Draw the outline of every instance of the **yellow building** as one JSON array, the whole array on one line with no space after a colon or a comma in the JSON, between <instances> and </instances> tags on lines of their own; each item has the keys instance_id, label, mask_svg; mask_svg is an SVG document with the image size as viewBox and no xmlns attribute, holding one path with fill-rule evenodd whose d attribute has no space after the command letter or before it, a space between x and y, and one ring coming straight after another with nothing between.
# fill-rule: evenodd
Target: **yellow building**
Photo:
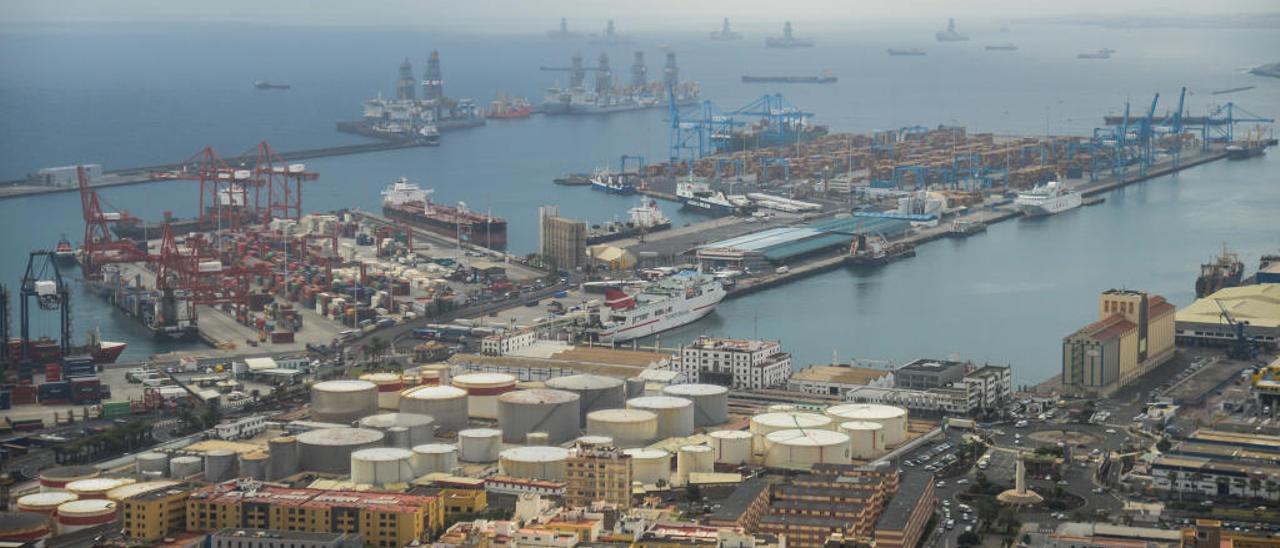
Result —
<instances>
[{"instance_id":1,"label":"yellow building","mask_svg":"<svg viewBox=\"0 0 1280 548\"><path fill-rule=\"evenodd\" d=\"M1271 536L1265 533L1239 532L1223 527L1221 521L1209 519L1197 519L1194 528L1183 529L1183 546L1190 548L1280 548L1280 537Z\"/></svg>"},{"instance_id":2,"label":"yellow building","mask_svg":"<svg viewBox=\"0 0 1280 548\"><path fill-rule=\"evenodd\" d=\"M485 489L443 488L439 493L442 503L445 519L451 519L459 516L479 514L487 510L487 495Z\"/></svg>"},{"instance_id":3,"label":"yellow building","mask_svg":"<svg viewBox=\"0 0 1280 548\"><path fill-rule=\"evenodd\" d=\"M622 509L631 508L632 480L631 457L614 446L594 446L579 444L573 450L566 464L565 483L565 506L570 508L587 507L594 502L599 501L614 505Z\"/></svg>"},{"instance_id":4,"label":"yellow building","mask_svg":"<svg viewBox=\"0 0 1280 548\"><path fill-rule=\"evenodd\" d=\"M1223 319L1223 308L1237 321L1247 323L1244 329L1246 336L1257 345L1274 349L1280 342L1280 283L1263 283L1222 289L1176 312L1177 336L1179 344L1210 346L1227 345L1236 338L1235 328Z\"/></svg>"},{"instance_id":5,"label":"yellow building","mask_svg":"<svg viewBox=\"0 0 1280 548\"><path fill-rule=\"evenodd\" d=\"M444 526L444 511L439 497L372 492L336 491L285 488L269 484L240 485L235 480L196 490L186 501L186 527L188 531L212 531L227 528L250 528L292 531L359 533L363 535L368 545L388 548L404 546L416 541L427 542Z\"/></svg>"},{"instance_id":6,"label":"yellow building","mask_svg":"<svg viewBox=\"0 0 1280 548\"><path fill-rule=\"evenodd\" d=\"M1113 289L1102 293L1099 300L1098 311L1099 320L1063 338L1062 381L1065 387L1105 396L1130 382L1171 358L1174 354L1175 310L1163 297L1139 291Z\"/></svg>"},{"instance_id":7,"label":"yellow building","mask_svg":"<svg viewBox=\"0 0 1280 548\"><path fill-rule=\"evenodd\" d=\"M164 538L173 532L185 530L186 512L186 502L190 494L191 485L175 485L170 487L139 493L118 501L124 536L131 539L142 540L155 540Z\"/></svg>"}]
</instances>

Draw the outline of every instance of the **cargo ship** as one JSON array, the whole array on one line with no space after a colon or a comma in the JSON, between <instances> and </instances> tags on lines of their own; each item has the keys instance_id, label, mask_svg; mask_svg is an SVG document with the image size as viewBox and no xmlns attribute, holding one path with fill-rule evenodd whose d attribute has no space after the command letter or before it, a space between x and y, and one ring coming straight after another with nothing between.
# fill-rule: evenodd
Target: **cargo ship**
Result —
<instances>
[{"instance_id":1,"label":"cargo ship","mask_svg":"<svg viewBox=\"0 0 1280 548\"><path fill-rule=\"evenodd\" d=\"M1114 49L1104 48L1096 51L1077 54L1077 59L1109 59L1112 53L1116 53Z\"/></svg>"},{"instance_id":2,"label":"cargo ship","mask_svg":"<svg viewBox=\"0 0 1280 548\"><path fill-rule=\"evenodd\" d=\"M1011 43L1003 43L1001 44L989 45L985 46L985 50L990 51L1015 51L1018 49L1017 46Z\"/></svg>"},{"instance_id":3,"label":"cargo ship","mask_svg":"<svg viewBox=\"0 0 1280 548\"><path fill-rule=\"evenodd\" d=\"M1227 157L1230 160L1242 160L1263 155L1267 145L1267 141L1264 137L1262 129L1263 128L1259 127L1249 131L1245 141L1231 144L1226 147Z\"/></svg>"},{"instance_id":4,"label":"cargo ship","mask_svg":"<svg viewBox=\"0 0 1280 548\"><path fill-rule=\"evenodd\" d=\"M824 74L817 76L761 76L743 75L740 80L744 83L783 83L806 84L833 84L838 82L838 77L830 74Z\"/></svg>"},{"instance_id":5,"label":"cargo ship","mask_svg":"<svg viewBox=\"0 0 1280 548\"><path fill-rule=\"evenodd\" d=\"M161 238L165 224L169 224L173 233L179 235L197 232L207 232L229 228L237 224L242 226L259 222L258 215L249 209L234 208L228 207L222 208L220 218L218 214L218 208L208 208L212 215L202 218L167 218L159 222L149 222L134 218L125 219L114 222L111 226L112 233L121 238L138 241L146 241Z\"/></svg>"},{"instance_id":6,"label":"cargo ship","mask_svg":"<svg viewBox=\"0 0 1280 548\"><path fill-rule=\"evenodd\" d=\"M887 50L889 55L894 56L923 56L927 54L924 50L917 48L900 49L898 48L891 48Z\"/></svg>"},{"instance_id":7,"label":"cargo ship","mask_svg":"<svg viewBox=\"0 0 1280 548\"><path fill-rule=\"evenodd\" d=\"M589 174L576 173L572 173L552 180L554 184L566 186L585 186L591 184L591 178Z\"/></svg>"},{"instance_id":8,"label":"cargo ship","mask_svg":"<svg viewBox=\"0 0 1280 548\"><path fill-rule=\"evenodd\" d=\"M1201 265L1201 272L1196 281L1195 288L1197 298L1203 298L1221 289L1240 285L1243 277L1244 266L1235 253L1229 251L1224 243L1223 252L1210 262Z\"/></svg>"},{"instance_id":9,"label":"cargo ship","mask_svg":"<svg viewBox=\"0 0 1280 548\"><path fill-rule=\"evenodd\" d=\"M121 342L105 341L101 339L100 331L95 328L90 331L88 335L88 339L83 347L73 349L73 354L87 354L92 356L96 364L112 364L116 362L119 357L127 347L127 342Z\"/></svg>"},{"instance_id":10,"label":"cargo ship","mask_svg":"<svg viewBox=\"0 0 1280 548\"><path fill-rule=\"evenodd\" d=\"M634 295L613 287L606 288L604 305L591 311L589 321L594 327L589 331L598 341L608 343L619 343L643 337L692 323L712 312L718 303L722 301L726 293L720 282L710 275L686 271L653 281Z\"/></svg>"},{"instance_id":11,"label":"cargo ship","mask_svg":"<svg viewBox=\"0 0 1280 548\"><path fill-rule=\"evenodd\" d=\"M850 249L844 260L846 264L861 266L883 265L896 260L915 256L916 252L913 244L902 242L888 242L883 236L858 234L850 245Z\"/></svg>"},{"instance_id":12,"label":"cargo ship","mask_svg":"<svg viewBox=\"0 0 1280 548\"><path fill-rule=\"evenodd\" d=\"M382 191L383 201L383 212L386 216L447 237L458 238L471 244L497 250L505 249L507 242L507 221L491 215L471 211L462 203L455 207L433 203L430 198L431 190L423 189L403 177Z\"/></svg>"},{"instance_id":13,"label":"cargo ship","mask_svg":"<svg viewBox=\"0 0 1280 548\"><path fill-rule=\"evenodd\" d=\"M102 268L102 280L86 280L87 287L96 292L125 314L136 319L158 339L177 340L195 340L198 336L198 321L195 305L190 292L186 290L151 290L133 286L121 271L119 265L108 264ZM112 352L114 345L101 343L105 352ZM116 352L124 352L123 346Z\"/></svg>"},{"instance_id":14,"label":"cargo ship","mask_svg":"<svg viewBox=\"0 0 1280 548\"><path fill-rule=\"evenodd\" d=\"M664 215L658 207L656 201L645 197L638 206L632 208L628 210L629 217L628 221L613 221L592 227L588 231L586 241L588 245L593 245L651 233L669 229L672 225L670 220Z\"/></svg>"},{"instance_id":15,"label":"cargo ship","mask_svg":"<svg viewBox=\"0 0 1280 548\"><path fill-rule=\"evenodd\" d=\"M490 103L489 108L486 113L487 118L494 119L512 119L529 118L533 113L533 107L528 100L522 97L510 97L502 93L498 93L496 99Z\"/></svg>"},{"instance_id":16,"label":"cargo ship","mask_svg":"<svg viewBox=\"0 0 1280 548\"><path fill-rule=\"evenodd\" d=\"M785 21L782 36L766 38L766 46L770 48L803 48L814 47L815 44L813 40L805 38L798 38L793 35L792 25L790 21Z\"/></svg>"},{"instance_id":17,"label":"cargo ship","mask_svg":"<svg viewBox=\"0 0 1280 548\"><path fill-rule=\"evenodd\" d=\"M1054 181L1039 185L1028 191L1020 192L1014 202L1015 206L1027 217L1032 217L1052 215L1080 207L1083 202L1082 196L1079 192L1067 189L1062 183Z\"/></svg>"},{"instance_id":18,"label":"cargo ship","mask_svg":"<svg viewBox=\"0 0 1280 548\"><path fill-rule=\"evenodd\" d=\"M731 199L722 192L713 190L706 181L696 179L689 177L677 181L676 196L684 208L718 217L735 215L744 211L744 205Z\"/></svg>"},{"instance_id":19,"label":"cargo ship","mask_svg":"<svg viewBox=\"0 0 1280 548\"><path fill-rule=\"evenodd\" d=\"M75 265L76 261L75 250L64 233L57 243L54 250L53 259L59 267L70 267Z\"/></svg>"},{"instance_id":20,"label":"cargo ship","mask_svg":"<svg viewBox=\"0 0 1280 548\"><path fill-rule=\"evenodd\" d=\"M617 172L613 172L605 170L597 170L590 179L591 189L614 194L629 195L636 193L640 176L635 173Z\"/></svg>"},{"instance_id":21,"label":"cargo ship","mask_svg":"<svg viewBox=\"0 0 1280 548\"><path fill-rule=\"evenodd\" d=\"M944 31L939 31L935 33L936 40L940 42L950 42L965 41L969 40L969 36L965 34L958 32L953 18L949 18L947 29Z\"/></svg>"},{"instance_id":22,"label":"cargo ship","mask_svg":"<svg viewBox=\"0 0 1280 548\"><path fill-rule=\"evenodd\" d=\"M267 81L256 81L254 84L255 89L264 90L278 90L291 89L289 84L274 83Z\"/></svg>"},{"instance_id":23,"label":"cargo ship","mask_svg":"<svg viewBox=\"0 0 1280 548\"><path fill-rule=\"evenodd\" d=\"M734 41L742 39L742 34L731 30L729 19L727 17L722 20L722 28L718 31L714 31L710 33L710 39L718 41Z\"/></svg>"}]
</instances>

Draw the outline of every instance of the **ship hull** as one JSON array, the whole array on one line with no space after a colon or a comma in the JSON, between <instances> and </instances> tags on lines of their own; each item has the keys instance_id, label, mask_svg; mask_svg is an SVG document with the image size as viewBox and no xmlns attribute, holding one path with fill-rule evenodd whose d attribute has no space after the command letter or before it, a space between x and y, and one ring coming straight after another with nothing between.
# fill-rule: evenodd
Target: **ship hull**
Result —
<instances>
[{"instance_id":1,"label":"ship hull","mask_svg":"<svg viewBox=\"0 0 1280 548\"><path fill-rule=\"evenodd\" d=\"M587 245L592 245L610 242L637 236L642 233L649 234L670 229L672 225L668 222L659 224L642 229L638 227L628 227L615 231L593 234L589 233L586 239Z\"/></svg>"},{"instance_id":2,"label":"ship hull","mask_svg":"<svg viewBox=\"0 0 1280 548\"><path fill-rule=\"evenodd\" d=\"M686 308L668 313L653 319L629 326L616 328L600 332L597 337L601 342L612 343L619 343L645 337L692 323L711 313L715 307L725 297L725 293L723 289L691 299Z\"/></svg>"},{"instance_id":3,"label":"ship hull","mask_svg":"<svg viewBox=\"0 0 1280 548\"><path fill-rule=\"evenodd\" d=\"M1039 203L1030 204L1024 203L1015 203L1024 216L1029 217L1041 217L1054 215L1080 207L1082 203L1081 195L1072 193Z\"/></svg>"},{"instance_id":4,"label":"ship hull","mask_svg":"<svg viewBox=\"0 0 1280 548\"><path fill-rule=\"evenodd\" d=\"M112 364L116 362L119 357L127 347L127 343L119 342L109 342L103 341L98 348L91 353L96 363L101 364Z\"/></svg>"},{"instance_id":5,"label":"ship hull","mask_svg":"<svg viewBox=\"0 0 1280 548\"><path fill-rule=\"evenodd\" d=\"M507 239L507 226L505 221L487 223L479 222L460 227L457 222L430 217L418 211L408 211L397 208L383 206L383 213L391 218L403 221L413 226L450 238L457 238L460 232L465 233L470 232L469 243L490 249L501 250L506 249Z\"/></svg>"},{"instance_id":6,"label":"ship hull","mask_svg":"<svg viewBox=\"0 0 1280 548\"><path fill-rule=\"evenodd\" d=\"M737 213L737 207L729 204L722 204L694 198L682 198L681 200L683 207L692 211L708 214L717 217L731 216Z\"/></svg>"},{"instance_id":7,"label":"ship hull","mask_svg":"<svg viewBox=\"0 0 1280 548\"><path fill-rule=\"evenodd\" d=\"M1263 155L1265 151L1263 147L1260 146L1256 147L1244 147L1237 149L1228 149L1228 160L1242 160Z\"/></svg>"},{"instance_id":8,"label":"ship hull","mask_svg":"<svg viewBox=\"0 0 1280 548\"><path fill-rule=\"evenodd\" d=\"M880 255L870 255L846 256L844 260L845 264L853 266L873 266L884 265L897 260L914 257L917 254L913 248L908 250L896 251L887 253Z\"/></svg>"},{"instance_id":9,"label":"ship hull","mask_svg":"<svg viewBox=\"0 0 1280 548\"><path fill-rule=\"evenodd\" d=\"M592 190L613 194L622 195L632 195L636 193L636 187L628 185L620 186L611 186L594 182L592 182L591 185Z\"/></svg>"}]
</instances>

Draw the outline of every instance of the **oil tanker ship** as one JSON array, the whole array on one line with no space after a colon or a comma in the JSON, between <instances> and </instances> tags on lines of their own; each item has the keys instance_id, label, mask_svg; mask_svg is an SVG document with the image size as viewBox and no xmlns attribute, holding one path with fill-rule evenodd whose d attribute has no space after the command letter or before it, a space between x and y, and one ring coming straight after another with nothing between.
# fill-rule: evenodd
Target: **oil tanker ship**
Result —
<instances>
[{"instance_id":1,"label":"oil tanker ship","mask_svg":"<svg viewBox=\"0 0 1280 548\"><path fill-rule=\"evenodd\" d=\"M433 203L430 199L431 190L423 189L403 177L383 191L383 212L387 217L400 220L447 237L459 238L474 245L499 250L505 249L507 241L507 221L491 215L471 211L462 204L456 207Z\"/></svg>"}]
</instances>

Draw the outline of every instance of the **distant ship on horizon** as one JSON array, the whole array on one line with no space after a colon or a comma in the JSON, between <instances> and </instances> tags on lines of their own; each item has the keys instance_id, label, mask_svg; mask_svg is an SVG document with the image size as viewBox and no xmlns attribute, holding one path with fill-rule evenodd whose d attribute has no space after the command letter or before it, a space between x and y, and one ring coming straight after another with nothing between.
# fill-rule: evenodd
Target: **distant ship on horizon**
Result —
<instances>
[{"instance_id":1,"label":"distant ship on horizon","mask_svg":"<svg viewBox=\"0 0 1280 548\"><path fill-rule=\"evenodd\" d=\"M923 56L927 54L924 50L917 48L890 48L887 50L889 55L894 56Z\"/></svg>"},{"instance_id":2,"label":"distant ship on horizon","mask_svg":"<svg viewBox=\"0 0 1280 548\"><path fill-rule=\"evenodd\" d=\"M731 30L729 18L725 17L722 22L722 28L718 31L714 31L710 33L710 39L720 41L731 41L740 40L743 38L742 34Z\"/></svg>"},{"instance_id":3,"label":"distant ship on horizon","mask_svg":"<svg viewBox=\"0 0 1280 548\"><path fill-rule=\"evenodd\" d=\"M261 90L267 90L278 89L282 90L291 88L290 84L284 83L273 83L269 81L257 81L253 84L255 88Z\"/></svg>"},{"instance_id":4,"label":"distant ship on horizon","mask_svg":"<svg viewBox=\"0 0 1280 548\"><path fill-rule=\"evenodd\" d=\"M955 22L953 18L949 18L947 29L944 31L938 31L935 35L937 41L942 42L948 42L965 41L969 40L969 36L965 34L961 33L956 30Z\"/></svg>"},{"instance_id":5,"label":"distant ship on horizon","mask_svg":"<svg viewBox=\"0 0 1280 548\"><path fill-rule=\"evenodd\" d=\"M792 25L790 21L784 22L783 35L779 37L770 37L766 38L766 46L772 48L799 48L814 47L815 44L813 40L805 38L796 38L793 34Z\"/></svg>"}]
</instances>

